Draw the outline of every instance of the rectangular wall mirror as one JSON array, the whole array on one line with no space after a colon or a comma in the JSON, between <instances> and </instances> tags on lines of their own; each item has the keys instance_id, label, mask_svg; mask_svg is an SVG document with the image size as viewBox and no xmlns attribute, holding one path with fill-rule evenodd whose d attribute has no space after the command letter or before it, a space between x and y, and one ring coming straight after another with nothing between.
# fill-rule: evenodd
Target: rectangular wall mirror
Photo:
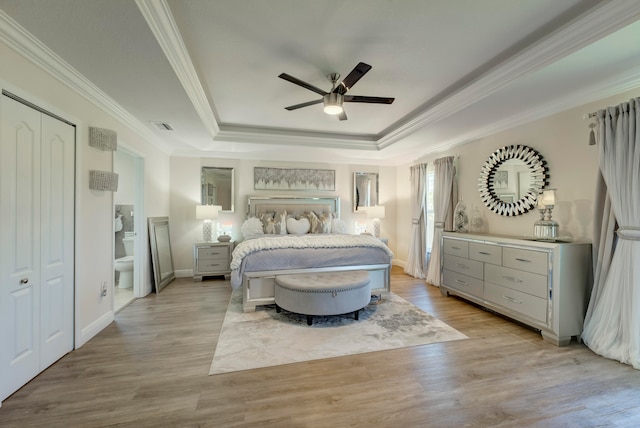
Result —
<instances>
[{"instance_id":1,"label":"rectangular wall mirror","mask_svg":"<svg viewBox=\"0 0 640 428\"><path fill-rule=\"evenodd\" d=\"M378 205L378 173L355 172L354 175L353 204L355 213L361 209L377 205Z\"/></svg>"},{"instance_id":2,"label":"rectangular wall mirror","mask_svg":"<svg viewBox=\"0 0 640 428\"><path fill-rule=\"evenodd\" d=\"M222 212L234 212L234 169L221 167L202 167L201 176L201 205L217 205L222 206Z\"/></svg>"}]
</instances>

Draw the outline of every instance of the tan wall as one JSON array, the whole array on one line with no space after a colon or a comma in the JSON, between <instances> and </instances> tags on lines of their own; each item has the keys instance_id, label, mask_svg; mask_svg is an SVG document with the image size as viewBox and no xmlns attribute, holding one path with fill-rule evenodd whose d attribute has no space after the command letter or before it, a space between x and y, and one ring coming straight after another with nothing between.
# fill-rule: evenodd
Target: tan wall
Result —
<instances>
[{"instance_id":1,"label":"tan wall","mask_svg":"<svg viewBox=\"0 0 640 428\"><path fill-rule=\"evenodd\" d=\"M200 167L205 166L230 167L235 168L235 213L221 213L219 221L233 223L233 238L238 240L242 223L246 218L247 195L265 196L269 195L304 196L310 195L339 196L341 201L341 217L352 229L355 221L367 221L364 215L353 213L353 172L378 172L380 187L380 205L386 205L386 217L381 223L381 236L389 237L389 246L393 249L396 244L395 239L396 213L394 204L396 187L395 167L382 167L374 166L316 163L268 162L240 160L171 157L171 210L170 219L171 235L174 263L178 275L185 276L190 274L193 262L193 243L202 241L202 222L195 219L195 206L200 204ZM331 169L336 170L336 192L310 192L296 191L284 192L253 190L253 169L257 166L292 168Z\"/></svg>"},{"instance_id":2,"label":"tan wall","mask_svg":"<svg viewBox=\"0 0 640 428\"><path fill-rule=\"evenodd\" d=\"M515 217L498 216L483 205L477 189L477 181L482 166L490 154L501 147L516 144L526 145L538 151L548 163L550 174L549 188L557 188L558 205L553 209L553 218L559 222L560 234L579 240L591 241L593 234L593 205L598 167L597 146L588 146L589 122L583 119L583 115L611 105L616 105L639 95L635 90L569 110L456 148L449 151L432 155L416 161L420 163L448 155L458 155L459 177L458 175L459 195L465 202L469 210L474 206L479 208L484 217L487 233L520 236L532 234L534 222L539 218L537 210ZM396 257L407 261L411 224L409 193L409 164L397 170L398 192L398 214L397 240L408 245L398 245Z\"/></svg>"}]
</instances>

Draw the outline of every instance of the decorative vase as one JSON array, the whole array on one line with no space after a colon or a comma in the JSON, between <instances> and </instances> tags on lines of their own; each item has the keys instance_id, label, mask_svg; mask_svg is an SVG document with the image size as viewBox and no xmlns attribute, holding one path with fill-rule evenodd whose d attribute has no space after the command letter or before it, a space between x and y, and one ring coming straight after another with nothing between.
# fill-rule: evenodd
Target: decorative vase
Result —
<instances>
[{"instance_id":1,"label":"decorative vase","mask_svg":"<svg viewBox=\"0 0 640 428\"><path fill-rule=\"evenodd\" d=\"M454 230L457 232L461 232L465 233L469 231L468 227L469 223L468 217L466 211L466 205L464 201L460 200L457 204L454 211Z\"/></svg>"},{"instance_id":2,"label":"decorative vase","mask_svg":"<svg viewBox=\"0 0 640 428\"><path fill-rule=\"evenodd\" d=\"M483 232L484 226L484 221L481 214L479 209L478 208L474 206L472 210L471 220L470 224L472 233L473 232Z\"/></svg>"}]
</instances>

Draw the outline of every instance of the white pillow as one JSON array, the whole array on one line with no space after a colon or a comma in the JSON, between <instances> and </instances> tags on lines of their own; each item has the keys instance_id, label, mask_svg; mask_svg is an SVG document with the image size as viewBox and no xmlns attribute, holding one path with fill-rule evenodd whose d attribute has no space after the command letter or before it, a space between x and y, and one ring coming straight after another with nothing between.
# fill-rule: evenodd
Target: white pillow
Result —
<instances>
[{"instance_id":1,"label":"white pillow","mask_svg":"<svg viewBox=\"0 0 640 428\"><path fill-rule=\"evenodd\" d=\"M331 229L333 233L340 234L348 234L347 225L343 220L337 218L332 220L332 222Z\"/></svg>"},{"instance_id":2,"label":"white pillow","mask_svg":"<svg viewBox=\"0 0 640 428\"><path fill-rule=\"evenodd\" d=\"M245 239L250 239L260 237L264 235L263 224L261 220L255 217L251 217L244 222L241 227L241 233Z\"/></svg>"},{"instance_id":3,"label":"white pillow","mask_svg":"<svg viewBox=\"0 0 640 428\"><path fill-rule=\"evenodd\" d=\"M310 223L308 219L303 217L298 220L294 219L296 218L289 217L286 222L287 232L291 234L295 234L300 235L305 234L309 231L310 227Z\"/></svg>"}]
</instances>

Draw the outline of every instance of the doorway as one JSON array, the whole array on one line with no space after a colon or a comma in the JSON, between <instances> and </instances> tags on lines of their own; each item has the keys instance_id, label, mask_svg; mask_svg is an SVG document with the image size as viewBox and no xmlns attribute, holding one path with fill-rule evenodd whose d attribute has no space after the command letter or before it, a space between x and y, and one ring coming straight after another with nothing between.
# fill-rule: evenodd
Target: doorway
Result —
<instances>
[{"instance_id":1,"label":"doorway","mask_svg":"<svg viewBox=\"0 0 640 428\"><path fill-rule=\"evenodd\" d=\"M145 248L142 244L146 235L146 226L144 220L144 198L143 194L144 186L144 159L133 151L120 145L114 155L114 172L118 174L118 191L114 193L114 276L113 307L115 314L130 304L138 297L142 297L142 285L145 274L143 270L142 255Z\"/></svg>"}]
</instances>

